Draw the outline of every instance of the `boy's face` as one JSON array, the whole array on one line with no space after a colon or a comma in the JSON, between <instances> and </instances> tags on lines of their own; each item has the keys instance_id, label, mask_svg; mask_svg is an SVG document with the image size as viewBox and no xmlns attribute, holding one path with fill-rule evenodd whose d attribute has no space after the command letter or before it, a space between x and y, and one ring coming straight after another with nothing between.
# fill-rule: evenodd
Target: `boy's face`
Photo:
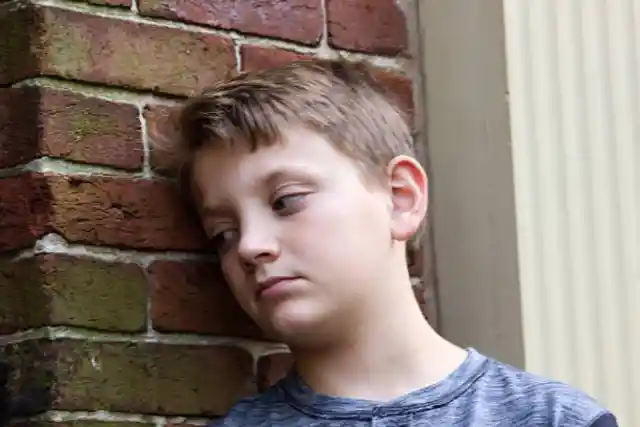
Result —
<instances>
[{"instance_id":1,"label":"boy's face","mask_svg":"<svg viewBox=\"0 0 640 427\"><path fill-rule=\"evenodd\" d=\"M404 255L404 245L397 243L411 236L425 212L409 218L396 210L408 208L406 185L397 191L380 184L368 183L355 163L337 150L320 135L303 129L292 129L284 133L282 142L250 152L244 143L232 148L207 146L198 152L193 170L196 197L204 228L219 255L223 272L235 296L242 307L267 333L287 342L294 342L304 336L321 333L324 325L343 325L348 316L358 313L358 307L376 294L376 289L390 279L391 264Z\"/></svg>"}]
</instances>

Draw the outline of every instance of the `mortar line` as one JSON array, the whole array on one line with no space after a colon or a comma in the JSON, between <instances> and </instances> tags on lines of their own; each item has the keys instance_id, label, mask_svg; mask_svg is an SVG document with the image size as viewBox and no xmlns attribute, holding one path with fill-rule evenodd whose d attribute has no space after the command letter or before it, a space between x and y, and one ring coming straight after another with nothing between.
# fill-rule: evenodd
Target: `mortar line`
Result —
<instances>
[{"instance_id":1,"label":"mortar line","mask_svg":"<svg viewBox=\"0 0 640 427\"><path fill-rule=\"evenodd\" d=\"M61 423L79 421L98 421L147 424L149 423L164 426L168 424L180 424L185 423L195 425L207 425L211 420L199 417L183 416L175 416L148 414L135 414L100 410L98 411L71 411L51 410L41 414L27 418L16 418L16 421L26 420L31 421L49 421Z\"/></svg>"},{"instance_id":2,"label":"mortar line","mask_svg":"<svg viewBox=\"0 0 640 427\"><path fill-rule=\"evenodd\" d=\"M144 114L147 103L141 102L137 104L138 112L138 117L140 125L141 138L143 153L143 159L142 174L145 178L149 179L153 178L151 170L150 159L150 144L148 132L148 125L147 120Z\"/></svg>"},{"instance_id":3,"label":"mortar line","mask_svg":"<svg viewBox=\"0 0 640 427\"><path fill-rule=\"evenodd\" d=\"M30 87L41 87L59 90L67 90L87 96L114 102L135 104L144 101L149 104L176 104L184 100L186 96L177 95L168 93L156 92L151 90L132 87L128 87L116 86L106 83L91 81L86 81L52 75L40 75L42 76L32 77L16 82L11 85L12 88L17 88L25 86Z\"/></svg>"},{"instance_id":4,"label":"mortar line","mask_svg":"<svg viewBox=\"0 0 640 427\"><path fill-rule=\"evenodd\" d=\"M63 159L46 156L42 156L25 164L3 169L0 169L0 177L16 176L26 172L34 172L58 174L68 176L82 176L89 175L102 177L107 176L112 177L129 178L133 179L144 178L142 171L134 172L107 166L80 163L67 159Z\"/></svg>"},{"instance_id":5,"label":"mortar line","mask_svg":"<svg viewBox=\"0 0 640 427\"><path fill-rule=\"evenodd\" d=\"M320 0L320 5L322 14L323 22L322 33L320 42L319 47L319 55L329 58L334 58L339 55L329 46L328 38L329 40L328 27L328 13L327 0Z\"/></svg>"},{"instance_id":6,"label":"mortar line","mask_svg":"<svg viewBox=\"0 0 640 427\"><path fill-rule=\"evenodd\" d=\"M234 49L236 60L236 70L238 73L242 72L244 66L242 57L241 50L243 44L241 40L235 40L234 43Z\"/></svg>"},{"instance_id":7,"label":"mortar line","mask_svg":"<svg viewBox=\"0 0 640 427\"><path fill-rule=\"evenodd\" d=\"M56 326L48 326L17 332L13 334L0 336L0 346L15 344L27 341L40 340L56 341L61 340L74 340L95 343L124 343L147 344L157 344L178 346L219 347L233 347L243 349L256 358L275 353L287 352L288 348L284 344L253 339L228 336L208 336L190 333L162 334L156 332L151 335L145 333L139 334L133 334L118 332L103 331L78 327Z\"/></svg>"},{"instance_id":8,"label":"mortar line","mask_svg":"<svg viewBox=\"0 0 640 427\"><path fill-rule=\"evenodd\" d=\"M154 251L139 249L124 249L111 246L81 244L69 243L61 236L55 233L50 233L43 236L36 241L33 248L21 250L12 258L16 260L26 259L41 254L58 254L82 257L109 262L133 262L146 269L153 261L185 261L216 262L214 257L205 253L198 253L183 251L160 250Z\"/></svg>"}]
</instances>

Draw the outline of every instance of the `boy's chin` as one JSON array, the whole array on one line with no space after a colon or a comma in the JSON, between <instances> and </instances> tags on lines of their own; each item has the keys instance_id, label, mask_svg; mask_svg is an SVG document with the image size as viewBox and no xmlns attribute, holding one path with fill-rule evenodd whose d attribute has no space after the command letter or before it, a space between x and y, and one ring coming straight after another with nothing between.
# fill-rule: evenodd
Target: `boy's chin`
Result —
<instances>
[{"instance_id":1,"label":"boy's chin","mask_svg":"<svg viewBox=\"0 0 640 427\"><path fill-rule=\"evenodd\" d=\"M267 336L272 339L282 342L290 346L305 346L318 344L326 339L327 322L330 317L328 312L315 307L304 307L303 304L291 304L291 307L278 307L265 324L261 325Z\"/></svg>"}]
</instances>

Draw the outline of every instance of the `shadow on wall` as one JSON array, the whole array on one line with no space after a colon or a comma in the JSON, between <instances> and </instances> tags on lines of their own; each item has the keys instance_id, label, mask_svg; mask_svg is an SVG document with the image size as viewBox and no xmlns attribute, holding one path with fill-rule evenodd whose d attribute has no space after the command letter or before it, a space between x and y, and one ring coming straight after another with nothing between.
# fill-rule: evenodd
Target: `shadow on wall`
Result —
<instances>
[{"instance_id":1,"label":"shadow on wall","mask_svg":"<svg viewBox=\"0 0 640 427\"><path fill-rule=\"evenodd\" d=\"M0 166L2 170L0 190L0 279L0 334L10 333L27 321L39 315L32 305L40 302L29 293L28 283L33 283L34 276L39 274L36 269L25 269L21 282L12 281L11 271L4 268L7 259L23 249L32 246L40 235L46 231L50 195L42 175L19 168L38 157L41 136L40 115L40 89L33 87L12 87L13 83L38 75L39 62L36 55L39 33L39 24L31 6L15 1L0 1ZM0 427L6 426L13 417L39 412L49 407L51 381L46 381L46 374L33 359L23 359L22 355L12 354L12 346L0 339ZM33 353L34 358L45 357L42 353Z\"/></svg>"},{"instance_id":2,"label":"shadow on wall","mask_svg":"<svg viewBox=\"0 0 640 427\"><path fill-rule=\"evenodd\" d=\"M29 403L26 398L18 397L12 395L9 384L12 372L10 364L4 360L0 360L0 427L7 427L13 418L22 414L30 412L28 408Z\"/></svg>"},{"instance_id":3,"label":"shadow on wall","mask_svg":"<svg viewBox=\"0 0 640 427\"><path fill-rule=\"evenodd\" d=\"M10 407L8 387L7 386L9 374L9 365L5 362L0 361L0 427L6 426L10 417Z\"/></svg>"}]
</instances>

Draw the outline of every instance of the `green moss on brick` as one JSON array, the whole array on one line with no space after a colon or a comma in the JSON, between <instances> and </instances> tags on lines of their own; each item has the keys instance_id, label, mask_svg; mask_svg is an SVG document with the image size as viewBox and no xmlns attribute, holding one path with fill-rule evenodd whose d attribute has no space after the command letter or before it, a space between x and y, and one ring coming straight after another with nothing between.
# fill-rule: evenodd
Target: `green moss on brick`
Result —
<instances>
[{"instance_id":1,"label":"green moss on brick","mask_svg":"<svg viewBox=\"0 0 640 427\"><path fill-rule=\"evenodd\" d=\"M91 55L93 38L91 33L85 26L79 25L66 25L56 21L49 10L43 10L42 15L47 28L42 37L42 42L43 56L42 61L48 69L55 70L58 75L65 77L74 77L88 68L92 68L92 57Z\"/></svg>"},{"instance_id":2,"label":"green moss on brick","mask_svg":"<svg viewBox=\"0 0 640 427\"><path fill-rule=\"evenodd\" d=\"M42 261L44 289L50 300L50 321L55 324L69 324L104 330L140 331L145 329L147 296L145 279L142 271L138 266L131 264L112 264L96 260L55 256Z\"/></svg>"},{"instance_id":3,"label":"green moss on brick","mask_svg":"<svg viewBox=\"0 0 640 427\"><path fill-rule=\"evenodd\" d=\"M255 391L252 355L236 347L170 345L149 343L103 342L74 339L40 339L24 341L0 347L0 358L5 358L14 368L10 388L14 396L26 398L31 403L19 412L26 415L53 409L67 411L91 411L108 409L115 412L208 417L223 415L235 401Z\"/></svg>"},{"instance_id":4,"label":"green moss on brick","mask_svg":"<svg viewBox=\"0 0 640 427\"><path fill-rule=\"evenodd\" d=\"M143 331L146 327L146 312L147 298L145 277L140 267L130 264L108 263L96 260L77 258L59 255L45 255L34 258L21 260L17 262L0 261L0 333L51 325L76 326L100 330L112 330L130 332Z\"/></svg>"},{"instance_id":5,"label":"green moss on brick","mask_svg":"<svg viewBox=\"0 0 640 427\"><path fill-rule=\"evenodd\" d=\"M31 260L12 261L8 259L1 259L0 264L0 333L8 333L38 325L45 324L48 310L48 301L41 292L34 288L33 284L38 281L39 273Z\"/></svg>"},{"instance_id":6,"label":"green moss on brick","mask_svg":"<svg viewBox=\"0 0 640 427\"><path fill-rule=\"evenodd\" d=\"M70 131L74 138L75 142L79 142L88 137L116 133L119 129L119 123L113 118L106 116L99 116L93 115L86 109L81 109L83 110L74 111L74 115L70 120Z\"/></svg>"}]
</instances>

